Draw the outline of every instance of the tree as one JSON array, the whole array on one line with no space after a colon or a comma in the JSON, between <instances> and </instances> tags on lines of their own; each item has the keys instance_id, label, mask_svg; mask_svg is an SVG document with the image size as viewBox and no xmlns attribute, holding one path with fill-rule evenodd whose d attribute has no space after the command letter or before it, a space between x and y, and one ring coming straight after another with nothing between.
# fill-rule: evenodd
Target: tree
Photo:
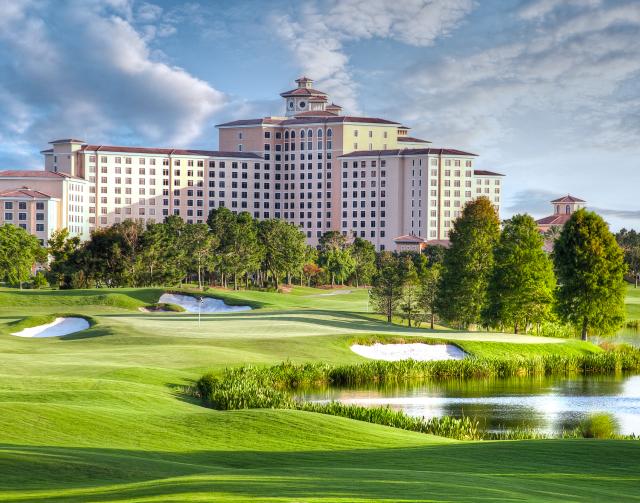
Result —
<instances>
[{"instance_id":1,"label":"tree","mask_svg":"<svg viewBox=\"0 0 640 503\"><path fill-rule=\"evenodd\" d=\"M0 280L4 281L10 284L18 284L22 289L22 283L29 280L32 271L37 263L45 262L47 258L46 250L41 245L38 239L30 234L26 230L10 224L6 224L0 227Z\"/></svg>"},{"instance_id":2,"label":"tree","mask_svg":"<svg viewBox=\"0 0 640 503\"><path fill-rule=\"evenodd\" d=\"M634 283L636 289L640 280L640 234L634 230L629 230L622 228L616 235L616 239L619 245L622 249L624 253L624 258L634 282Z\"/></svg>"},{"instance_id":3,"label":"tree","mask_svg":"<svg viewBox=\"0 0 640 503\"><path fill-rule=\"evenodd\" d=\"M401 278L401 287L402 291L399 306L410 328L412 325L412 321L416 319L419 308L419 277L411 257L406 256L399 259L399 270Z\"/></svg>"},{"instance_id":4,"label":"tree","mask_svg":"<svg viewBox=\"0 0 640 503\"><path fill-rule=\"evenodd\" d=\"M336 271L341 275L343 271L342 259L352 262L351 257L347 258L346 255L340 252L346 248L347 242L346 237L337 231L327 231L319 238L319 265L325 269L330 276L331 285L334 286L336 278Z\"/></svg>"},{"instance_id":5,"label":"tree","mask_svg":"<svg viewBox=\"0 0 640 503\"><path fill-rule=\"evenodd\" d=\"M565 225L555 245L553 256L554 264L559 286L557 294L557 309L561 319L580 330L582 340L586 340L590 332L597 331L605 335L615 332L623 323L625 318L624 303L625 291L624 276L626 268L622 251L603 219L596 213L581 209L573 213Z\"/></svg>"},{"instance_id":6,"label":"tree","mask_svg":"<svg viewBox=\"0 0 640 503\"><path fill-rule=\"evenodd\" d=\"M358 287L362 284L370 284L372 278L375 272L375 265L376 255L375 246L367 240L357 237L356 237L350 247L350 252L354 262L353 276L355 281L355 286Z\"/></svg>"},{"instance_id":7,"label":"tree","mask_svg":"<svg viewBox=\"0 0 640 503\"><path fill-rule=\"evenodd\" d=\"M331 276L331 282L332 288L335 284L335 280L344 285L344 281L351 275L355 267L355 263L348 248L332 248L327 251L325 257L326 268Z\"/></svg>"},{"instance_id":8,"label":"tree","mask_svg":"<svg viewBox=\"0 0 640 503\"><path fill-rule=\"evenodd\" d=\"M420 288L418 302L420 308L425 315L429 317L430 323L430 327L433 331L435 322L436 309L442 272L442 264L437 262L428 268L424 275L421 276L420 281Z\"/></svg>"},{"instance_id":9,"label":"tree","mask_svg":"<svg viewBox=\"0 0 640 503\"><path fill-rule=\"evenodd\" d=\"M207 224L191 224L186 226L184 236L185 246L190 263L190 270L195 269L197 272L198 286L201 291L203 287L203 273L206 268L212 267L213 263L213 252L216 242L216 238L211 232Z\"/></svg>"},{"instance_id":10,"label":"tree","mask_svg":"<svg viewBox=\"0 0 640 503\"><path fill-rule=\"evenodd\" d=\"M499 238L499 220L495 209L487 198L482 197L468 203L459 218L455 221L449 236L450 246L445 255L441 289L441 295L438 301L438 311L445 320L456 323L460 328L481 322L481 314L486 305L488 281L493 269L493 250Z\"/></svg>"},{"instance_id":11,"label":"tree","mask_svg":"<svg viewBox=\"0 0 640 503\"><path fill-rule=\"evenodd\" d=\"M440 264L444 261L444 257L446 252L446 248L441 245L434 244L426 246L423 252L423 255L426 256L428 264L431 265L436 264Z\"/></svg>"},{"instance_id":12,"label":"tree","mask_svg":"<svg viewBox=\"0 0 640 503\"><path fill-rule=\"evenodd\" d=\"M48 273L49 283L62 288L70 288L73 275L79 268L82 253L81 239L77 236L71 237L67 228L63 228L53 232L48 241L48 253L51 257Z\"/></svg>"},{"instance_id":13,"label":"tree","mask_svg":"<svg viewBox=\"0 0 640 503\"><path fill-rule=\"evenodd\" d=\"M369 295L370 301L375 311L386 316L388 323L391 323L394 314L401 299L402 293L402 279L397 258L389 252L383 252L378 256L377 273L374 278L372 287Z\"/></svg>"},{"instance_id":14,"label":"tree","mask_svg":"<svg viewBox=\"0 0 640 503\"><path fill-rule=\"evenodd\" d=\"M276 288L279 288L279 279L285 274L290 275L291 272L300 270L304 263L306 248L304 236L296 226L279 219L270 219L259 222L259 235L265 251L263 259L266 268L271 274L274 280Z\"/></svg>"},{"instance_id":15,"label":"tree","mask_svg":"<svg viewBox=\"0 0 640 503\"><path fill-rule=\"evenodd\" d=\"M528 215L516 215L506 222L494 254L495 263L488 290L488 305L485 311L485 320L489 325L498 323L513 326L516 334L522 326L526 332L530 323L541 323L550 317L556 283L551 260L543 249L544 241L533 218Z\"/></svg>"}]
</instances>

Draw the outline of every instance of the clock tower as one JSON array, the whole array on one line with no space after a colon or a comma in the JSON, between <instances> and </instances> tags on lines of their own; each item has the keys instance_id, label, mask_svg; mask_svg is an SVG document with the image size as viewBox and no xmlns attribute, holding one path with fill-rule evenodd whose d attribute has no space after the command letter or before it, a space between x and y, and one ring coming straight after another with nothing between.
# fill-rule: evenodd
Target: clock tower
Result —
<instances>
[{"instance_id":1,"label":"clock tower","mask_svg":"<svg viewBox=\"0 0 640 503\"><path fill-rule=\"evenodd\" d=\"M307 112L313 112L324 111L328 98L327 94L312 88L313 80L303 76L296 80L298 87L280 94L285 99L285 115L289 117L301 114Z\"/></svg>"}]
</instances>

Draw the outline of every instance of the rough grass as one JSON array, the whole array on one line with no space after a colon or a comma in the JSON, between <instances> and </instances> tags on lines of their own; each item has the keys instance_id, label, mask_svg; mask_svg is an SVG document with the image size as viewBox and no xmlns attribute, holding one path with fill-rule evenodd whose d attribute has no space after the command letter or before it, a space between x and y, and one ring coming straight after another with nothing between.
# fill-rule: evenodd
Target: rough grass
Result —
<instances>
[{"instance_id":1,"label":"rough grass","mask_svg":"<svg viewBox=\"0 0 640 503\"><path fill-rule=\"evenodd\" d=\"M465 443L339 417L294 410L250 410L222 412L205 409L181 396L178 390L205 372L242 364L271 365L286 359L299 363L320 361L340 365L367 361L348 350L352 337L381 336L445 338L463 346L486 339L503 346L486 345L486 356L499 351L598 351L563 341L512 335L420 330L392 327L366 317L366 290L357 290L347 295L321 296L326 290L295 288L287 295L264 292L220 292L221 297L262 303L262 308L253 312L203 316L200 329L195 315L184 313L140 313L137 308L157 302L164 289L126 289L75 291L0 291L0 501L72 502L155 501L349 501L503 501L507 500L570 501L630 501L640 499L640 476L637 471L640 455L637 442L569 440ZM46 316L59 312L75 312L95 318L97 323L80 336L31 340L10 336L9 323L28 316ZM482 354L482 344L472 350Z\"/></svg>"}]
</instances>

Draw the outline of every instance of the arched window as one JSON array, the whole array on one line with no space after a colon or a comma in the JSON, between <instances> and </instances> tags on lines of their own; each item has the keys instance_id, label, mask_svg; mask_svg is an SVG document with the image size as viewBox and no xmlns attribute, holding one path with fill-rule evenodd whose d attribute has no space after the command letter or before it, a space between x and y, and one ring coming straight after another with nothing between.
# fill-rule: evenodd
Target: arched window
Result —
<instances>
[{"instance_id":1,"label":"arched window","mask_svg":"<svg viewBox=\"0 0 640 503\"><path fill-rule=\"evenodd\" d=\"M570 205L566 205L566 214L570 214L571 212L571 207Z\"/></svg>"},{"instance_id":2,"label":"arched window","mask_svg":"<svg viewBox=\"0 0 640 503\"><path fill-rule=\"evenodd\" d=\"M300 132L300 138L305 138L305 132L306 131L302 130Z\"/></svg>"},{"instance_id":3,"label":"arched window","mask_svg":"<svg viewBox=\"0 0 640 503\"><path fill-rule=\"evenodd\" d=\"M295 130L292 130L290 136L291 139L295 139L296 135L295 134Z\"/></svg>"},{"instance_id":4,"label":"arched window","mask_svg":"<svg viewBox=\"0 0 640 503\"><path fill-rule=\"evenodd\" d=\"M311 129L310 128L307 132L307 137L310 138L313 136L313 133Z\"/></svg>"},{"instance_id":5,"label":"arched window","mask_svg":"<svg viewBox=\"0 0 640 503\"><path fill-rule=\"evenodd\" d=\"M332 129L328 129L327 131L327 135L328 137L332 137Z\"/></svg>"},{"instance_id":6,"label":"arched window","mask_svg":"<svg viewBox=\"0 0 640 503\"><path fill-rule=\"evenodd\" d=\"M556 214L560 214L560 205L556 205Z\"/></svg>"},{"instance_id":7,"label":"arched window","mask_svg":"<svg viewBox=\"0 0 640 503\"><path fill-rule=\"evenodd\" d=\"M322 139L323 133L322 129L318 129L317 133L317 137Z\"/></svg>"},{"instance_id":8,"label":"arched window","mask_svg":"<svg viewBox=\"0 0 640 503\"><path fill-rule=\"evenodd\" d=\"M290 131L286 130L284 136L285 139L289 139L289 132Z\"/></svg>"}]
</instances>

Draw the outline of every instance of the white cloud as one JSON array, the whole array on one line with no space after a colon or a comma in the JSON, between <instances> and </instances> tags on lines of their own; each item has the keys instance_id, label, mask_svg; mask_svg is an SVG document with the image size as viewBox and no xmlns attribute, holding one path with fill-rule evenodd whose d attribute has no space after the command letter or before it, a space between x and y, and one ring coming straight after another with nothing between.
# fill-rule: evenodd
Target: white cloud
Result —
<instances>
[{"instance_id":1,"label":"white cloud","mask_svg":"<svg viewBox=\"0 0 640 503\"><path fill-rule=\"evenodd\" d=\"M438 38L447 35L472 10L473 0L408 0L394 3L384 0L336 0L324 4L305 3L293 14L272 17L272 25L292 53L302 73L319 80L322 86L349 112L357 112L357 87L353 79L348 57L344 44L348 42L377 38L386 38L417 46L429 46Z\"/></svg>"},{"instance_id":2,"label":"white cloud","mask_svg":"<svg viewBox=\"0 0 640 503\"><path fill-rule=\"evenodd\" d=\"M89 141L110 142L132 138L150 144L185 146L202 138L204 131L209 129L215 113L223 108L227 100L223 94L202 80L156 56L156 52L148 43L154 37L132 23L133 6L127 1L112 0L107 2L84 3L81 10L72 4L50 10L41 2L7 3L0 19L0 53L11 54L3 63L8 70L0 83L0 135L5 153L17 145L23 150L26 164L50 140L56 137L80 136ZM141 14L146 22L161 15L161 9L146 5ZM59 20L65 28L64 32L53 30ZM30 146L26 149L25 138L29 138ZM167 30L160 23L157 30Z\"/></svg>"}]
</instances>

